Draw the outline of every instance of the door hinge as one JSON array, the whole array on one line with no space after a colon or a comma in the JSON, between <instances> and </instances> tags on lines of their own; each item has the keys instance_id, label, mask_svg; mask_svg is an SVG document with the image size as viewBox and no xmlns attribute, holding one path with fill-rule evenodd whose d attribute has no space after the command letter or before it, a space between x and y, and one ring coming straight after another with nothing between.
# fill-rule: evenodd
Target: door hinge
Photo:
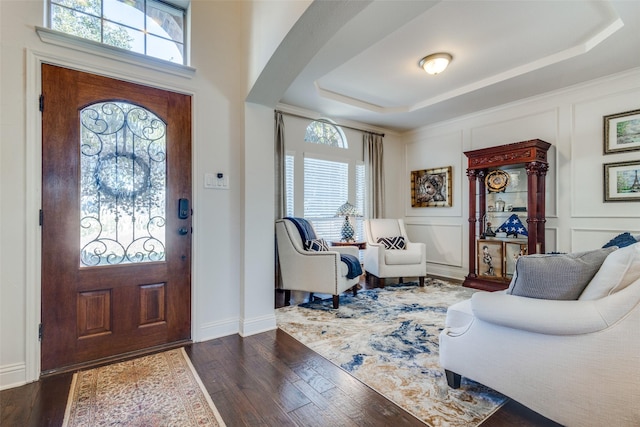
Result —
<instances>
[{"instance_id":1,"label":"door hinge","mask_svg":"<svg viewBox=\"0 0 640 427\"><path fill-rule=\"evenodd\" d=\"M38 329L38 337L39 341L42 341L43 337L43 327L42 323L40 323Z\"/></svg>"},{"instance_id":2,"label":"door hinge","mask_svg":"<svg viewBox=\"0 0 640 427\"><path fill-rule=\"evenodd\" d=\"M40 95L39 100L39 111L42 112L44 111L44 96L42 95Z\"/></svg>"},{"instance_id":3,"label":"door hinge","mask_svg":"<svg viewBox=\"0 0 640 427\"><path fill-rule=\"evenodd\" d=\"M43 212L41 208L39 211L39 226L42 226L43 224Z\"/></svg>"}]
</instances>

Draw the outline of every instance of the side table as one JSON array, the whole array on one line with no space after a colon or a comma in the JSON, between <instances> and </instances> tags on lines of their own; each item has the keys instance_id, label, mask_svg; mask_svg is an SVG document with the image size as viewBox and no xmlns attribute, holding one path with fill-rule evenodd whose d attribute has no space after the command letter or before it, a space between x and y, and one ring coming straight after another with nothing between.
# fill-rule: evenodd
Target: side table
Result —
<instances>
[{"instance_id":1,"label":"side table","mask_svg":"<svg viewBox=\"0 0 640 427\"><path fill-rule=\"evenodd\" d=\"M365 241L361 241L357 242L356 241L352 242L340 241L331 241L331 246L351 246L358 247L358 249L362 250L366 249L366 243Z\"/></svg>"}]
</instances>

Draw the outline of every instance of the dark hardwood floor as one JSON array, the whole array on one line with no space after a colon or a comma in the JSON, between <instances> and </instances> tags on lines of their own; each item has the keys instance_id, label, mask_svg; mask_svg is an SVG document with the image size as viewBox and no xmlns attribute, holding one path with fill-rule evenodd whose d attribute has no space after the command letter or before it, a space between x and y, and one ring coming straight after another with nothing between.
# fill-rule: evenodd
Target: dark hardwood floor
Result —
<instances>
[{"instance_id":1,"label":"dark hardwood floor","mask_svg":"<svg viewBox=\"0 0 640 427\"><path fill-rule=\"evenodd\" d=\"M188 346L187 352L217 407L228 426L418 426L424 424L396 405L280 330L276 330L244 338L234 335ZM63 420L67 396L72 378L72 374L58 374L30 384L0 392L0 425L27 427L60 426ZM487 427L521 426L528 427L557 425L514 402L509 402L481 425Z\"/></svg>"},{"instance_id":2,"label":"dark hardwood floor","mask_svg":"<svg viewBox=\"0 0 640 427\"><path fill-rule=\"evenodd\" d=\"M423 423L344 371L280 330L275 330L244 338L234 335L186 346L187 352L220 413L229 427L246 426L423 426ZM58 426L62 424L72 374L58 374L30 384L0 392L0 425L27 427ZM482 427L525 427L558 426L552 422L511 400L483 423Z\"/></svg>"}]
</instances>

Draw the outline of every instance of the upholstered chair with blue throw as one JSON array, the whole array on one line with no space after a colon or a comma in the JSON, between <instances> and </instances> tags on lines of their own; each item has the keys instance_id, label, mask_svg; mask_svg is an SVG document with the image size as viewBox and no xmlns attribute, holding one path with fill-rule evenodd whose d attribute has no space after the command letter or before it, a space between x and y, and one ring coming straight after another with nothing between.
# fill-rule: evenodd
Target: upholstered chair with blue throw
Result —
<instances>
[{"instance_id":1,"label":"upholstered chair with blue throw","mask_svg":"<svg viewBox=\"0 0 640 427\"><path fill-rule=\"evenodd\" d=\"M358 282L362 271L358 257L358 248L349 246L339 247L332 247L316 235L311 223L303 218L288 217L276 221L276 237L281 276L281 289L285 291L285 304L289 304L291 290L309 292L311 300L314 293L328 294L333 296L333 308L337 309L339 305L339 295L350 288L356 296Z\"/></svg>"},{"instance_id":2,"label":"upholstered chair with blue throw","mask_svg":"<svg viewBox=\"0 0 640 427\"><path fill-rule=\"evenodd\" d=\"M367 282L371 284L374 278L378 286L383 287L386 278L398 278L401 284L406 277L418 277L420 286L424 286L424 279L426 275L426 247L424 243L411 242L407 235L403 219L370 219L364 221L367 248L365 252L364 267L367 277Z\"/></svg>"}]
</instances>

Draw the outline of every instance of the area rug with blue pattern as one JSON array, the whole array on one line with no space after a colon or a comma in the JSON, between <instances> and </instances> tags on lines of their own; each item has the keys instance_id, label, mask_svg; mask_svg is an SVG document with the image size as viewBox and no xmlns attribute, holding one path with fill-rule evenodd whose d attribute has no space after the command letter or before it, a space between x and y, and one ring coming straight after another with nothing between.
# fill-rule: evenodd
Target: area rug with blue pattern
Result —
<instances>
[{"instance_id":1,"label":"area rug with blue pattern","mask_svg":"<svg viewBox=\"0 0 640 427\"><path fill-rule=\"evenodd\" d=\"M444 326L447 307L471 296L474 290L433 278L426 278L424 287L419 287L417 283L407 283L360 291L355 297L348 292L340 296L339 310L332 309L331 298L277 309L276 316L278 327L420 419L430 426L477 426L507 401L506 397L487 387L464 378L459 389L450 389L438 360L438 336Z\"/></svg>"}]
</instances>

